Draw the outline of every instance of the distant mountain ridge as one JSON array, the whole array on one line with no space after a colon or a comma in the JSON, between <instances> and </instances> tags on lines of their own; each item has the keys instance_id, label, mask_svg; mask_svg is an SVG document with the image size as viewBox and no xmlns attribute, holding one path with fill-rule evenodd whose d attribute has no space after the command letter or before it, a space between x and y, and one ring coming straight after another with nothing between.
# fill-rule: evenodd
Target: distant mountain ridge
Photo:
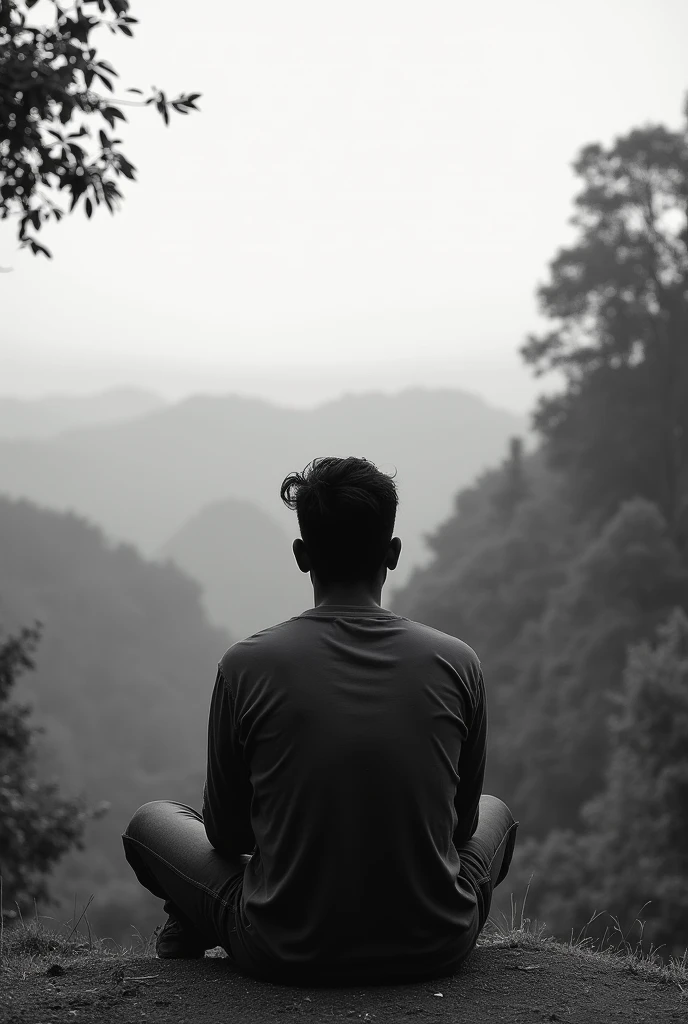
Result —
<instances>
[{"instance_id":1,"label":"distant mountain ridge","mask_svg":"<svg viewBox=\"0 0 688 1024\"><path fill-rule=\"evenodd\" d=\"M403 584L414 565L427 559L422 537L450 515L456 491L503 458L510 436L527 432L526 418L492 407L477 396L454 390L417 388L393 394L367 393L347 395L312 409L282 408L263 400L236 395L193 397L123 422L87 427L45 440L0 440L0 488L9 495L26 497L55 509L72 509L100 524L112 537L136 543L144 553L152 554L207 504L232 497L253 501L294 537L298 535L297 519L279 500L279 487L284 476L323 455L368 457L386 472L399 471L396 479L400 500L397 529L405 545L399 567L391 577L395 585Z\"/></svg>"},{"instance_id":2,"label":"distant mountain ridge","mask_svg":"<svg viewBox=\"0 0 688 1024\"><path fill-rule=\"evenodd\" d=\"M0 437L15 438L42 438L51 437L64 431L101 423L111 423L147 414L164 405L165 399L149 391L136 388L115 388L91 395L66 395L56 394L35 398L18 398L0 395Z\"/></svg>"},{"instance_id":3,"label":"distant mountain ridge","mask_svg":"<svg viewBox=\"0 0 688 1024\"><path fill-rule=\"evenodd\" d=\"M309 576L299 571L292 553L289 535L275 520L252 502L238 499L228 499L209 504L192 518L160 549L159 556L170 559L203 586L203 602L210 618L218 627L229 628L236 637L244 637L298 614L312 605L312 589Z\"/></svg>"}]
</instances>

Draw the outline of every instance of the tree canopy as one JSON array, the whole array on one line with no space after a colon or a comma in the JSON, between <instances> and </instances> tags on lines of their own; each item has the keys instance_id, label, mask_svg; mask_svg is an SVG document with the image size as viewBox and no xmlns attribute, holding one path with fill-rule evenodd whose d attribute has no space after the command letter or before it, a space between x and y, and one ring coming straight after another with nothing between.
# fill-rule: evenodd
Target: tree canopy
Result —
<instances>
[{"instance_id":1,"label":"tree canopy","mask_svg":"<svg viewBox=\"0 0 688 1024\"><path fill-rule=\"evenodd\" d=\"M35 236L48 221L60 221L66 211L60 201L63 196L70 203L66 212L72 212L80 201L87 218L101 202L113 214L123 197L118 184L119 177L135 180L136 169L120 149L123 140L115 136L127 118L121 106L154 106L168 125L171 109L185 115L196 106L200 93L182 93L170 99L162 89L153 89L147 97L136 87L126 89L130 99L114 98L117 70L107 61L100 58L92 37L101 29L132 38L137 19L129 14L129 0L78 0L68 9L58 0L48 0L54 14L51 24L35 24L30 15L39 0L2 0L0 7L0 220L17 217L19 246L49 257L51 253Z\"/></svg>"},{"instance_id":2,"label":"tree canopy","mask_svg":"<svg viewBox=\"0 0 688 1024\"><path fill-rule=\"evenodd\" d=\"M528 339L522 350L525 361L538 375L556 368L564 373L567 387L561 394L541 399L534 419L554 466L565 469L572 503L587 514L607 518L626 497L639 495L657 503L675 535L688 543L688 124L674 133L660 124L634 129L607 147L597 144L585 146L573 166L583 185L577 199L573 223L578 229L578 241L559 252L550 265L550 280L538 290L542 311L554 323L551 330Z\"/></svg>"}]
</instances>

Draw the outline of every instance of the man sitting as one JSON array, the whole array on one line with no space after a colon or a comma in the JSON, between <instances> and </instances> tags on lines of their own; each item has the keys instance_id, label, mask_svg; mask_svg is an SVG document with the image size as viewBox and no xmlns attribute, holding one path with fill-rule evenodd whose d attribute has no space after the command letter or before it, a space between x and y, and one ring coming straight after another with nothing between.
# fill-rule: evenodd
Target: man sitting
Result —
<instances>
[{"instance_id":1,"label":"man sitting","mask_svg":"<svg viewBox=\"0 0 688 1024\"><path fill-rule=\"evenodd\" d=\"M206 949L222 946L242 972L270 981L301 984L361 984L428 979L453 973L474 947L489 912L493 888L508 874L518 825L502 800L481 794L486 761L487 707L481 664L475 652L459 639L380 607L385 576L398 565L402 541L393 535L398 500L394 480L363 458L320 458L282 482L281 499L297 513L301 537L292 543L296 563L312 580L315 607L233 644L220 661L210 708L207 771L202 813L174 801L153 801L138 809L123 836L125 855L143 886L164 900L168 921L157 940L158 957L202 957Z\"/></svg>"}]
</instances>

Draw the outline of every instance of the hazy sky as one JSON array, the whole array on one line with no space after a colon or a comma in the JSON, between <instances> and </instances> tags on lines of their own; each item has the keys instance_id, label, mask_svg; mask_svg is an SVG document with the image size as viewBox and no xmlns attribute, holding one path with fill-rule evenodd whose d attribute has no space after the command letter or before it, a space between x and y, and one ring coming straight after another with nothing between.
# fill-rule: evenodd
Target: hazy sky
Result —
<instances>
[{"instance_id":1,"label":"hazy sky","mask_svg":"<svg viewBox=\"0 0 688 1024\"><path fill-rule=\"evenodd\" d=\"M54 253L52 262L17 252L10 222L0 223L0 264L16 269L0 277L0 393L32 395L56 389L83 391L121 383L140 384L173 396L200 390L245 390L304 404L350 389L443 383L470 388L507 407L525 409L539 386L520 363L517 347L538 322L534 292L558 246L567 242L575 179L569 166L580 145L613 137L649 120L678 127L687 81L688 4L683 0L518 0L468 3L463 0L295 0L207 1L147 0L131 5L141 22L134 41L102 34L104 52L122 73L122 87L154 85L203 93L200 113L176 117L168 129L151 109L131 109L122 149L139 170L139 184L124 181L125 203L114 218L100 208L89 223L82 212L44 234Z\"/></svg>"}]
</instances>

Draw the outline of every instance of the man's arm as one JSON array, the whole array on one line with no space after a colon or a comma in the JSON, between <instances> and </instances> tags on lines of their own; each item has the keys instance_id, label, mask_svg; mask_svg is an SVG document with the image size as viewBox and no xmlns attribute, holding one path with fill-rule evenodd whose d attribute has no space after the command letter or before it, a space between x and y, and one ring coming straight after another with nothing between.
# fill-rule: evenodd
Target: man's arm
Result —
<instances>
[{"instance_id":1,"label":"man's arm","mask_svg":"<svg viewBox=\"0 0 688 1024\"><path fill-rule=\"evenodd\" d=\"M207 771L202 812L207 836L212 846L220 853L228 857L235 857L243 853L249 853L255 848L255 839L252 829L250 815L252 788L235 728L232 701L228 685L219 667L212 698L209 717Z\"/></svg>"},{"instance_id":2,"label":"man's arm","mask_svg":"<svg viewBox=\"0 0 688 1024\"><path fill-rule=\"evenodd\" d=\"M454 845L457 849L470 839L476 831L479 815L479 803L483 785L486 763L487 739L487 703L482 669L478 669L478 676L476 690L476 702L471 723L467 723L469 727L469 734L461 750L458 770L460 779L455 798L455 807L458 819L453 838Z\"/></svg>"}]
</instances>

